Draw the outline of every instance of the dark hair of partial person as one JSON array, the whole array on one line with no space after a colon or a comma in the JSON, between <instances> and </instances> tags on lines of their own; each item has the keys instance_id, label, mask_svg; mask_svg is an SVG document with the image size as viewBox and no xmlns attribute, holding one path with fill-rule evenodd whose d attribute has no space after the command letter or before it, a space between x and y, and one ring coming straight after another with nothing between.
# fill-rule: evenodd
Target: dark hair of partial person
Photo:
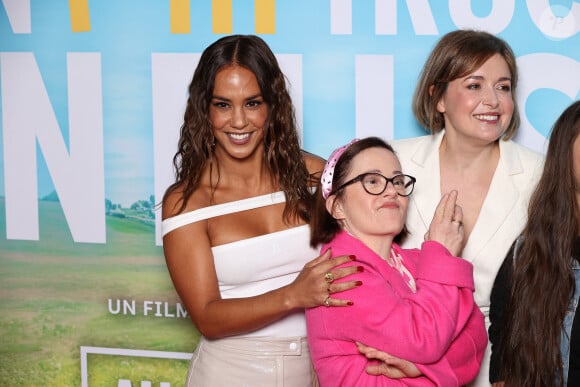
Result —
<instances>
[{"instance_id":1,"label":"dark hair of partial person","mask_svg":"<svg viewBox=\"0 0 580 387\"><path fill-rule=\"evenodd\" d=\"M220 171L213 153L215 142L209 117L209 109L213 93L216 74L226 66L240 66L255 74L264 102L268 105L269 113L264 135L264 160L275 185L279 185L286 197L286 205L283 217L288 220L297 216L308 221L312 198L308 185L312 184L303 158L296 126L294 108L287 87L287 81L273 53L262 38L252 35L232 35L221 38L210 45L203 51L189 87L189 93L178 145L178 150L173 159L176 181L167 190L164 197L176 190L181 191L181 205L178 212L183 211L188 200L199 185L202 173L207 165ZM219 177L211 183L213 193L219 183Z\"/></svg>"},{"instance_id":2,"label":"dark hair of partial person","mask_svg":"<svg viewBox=\"0 0 580 387\"><path fill-rule=\"evenodd\" d=\"M466 76L479 68L494 55L499 54L506 61L511 77L511 93L514 105L513 116L502 138L507 141L514 136L520 124L520 118L516 95L516 90L518 79L516 59L511 47L502 39L487 32L465 29L449 32L440 39L433 49L424 65L414 92L412 108L415 117L422 126L429 129L432 134L439 132L444 129L445 124L443 114L437 111L437 104L443 97L450 81Z\"/></svg>"},{"instance_id":3,"label":"dark hair of partial person","mask_svg":"<svg viewBox=\"0 0 580 387\"><path fill-rule=\"evenodd\" d=\"M575 178L574 168L573 145L580 132L580 100L568 106L552 127L543 173L529 203L528 221L523 233L524 241L519 253L515 256L512 277L512 289L507 307L512 312L505 316L506 322L500 344L500 355L501 361L500 380L506 380L506 386L556 386L555 378L559 375L562 382L562 360L560 350L560 338L562 325L574 287L574 279L572 269L572 252L579 230L580 211L576 197L578 184Z\"/></svg>"},{"instance_id":4,"label":"dark hair of partial person","mask_svg":"<svg viewBox=\"0 0 580 387\"><path fill-rule=\"evenodd\" d=\"M311 233L311 246L315 247L322 243L327 243L331 241L337 233L341 231L342 226L326 209L326 201L322 196L321 184L319 181L314 207L310 221ZM354 158L363 151L370 148L382 148L396 154L392 146L383 140L377 137L366 137L350 145L339 158L335 166L332 183L332 187L340 187L347 179L347 177L351 170ZM393 241L400 243L409 234L405 225L402 230ZM337 205L338 200L343 200L344 192L344 188L332 194L337 196L334 205Z\"/></svg>"}]
</instances>

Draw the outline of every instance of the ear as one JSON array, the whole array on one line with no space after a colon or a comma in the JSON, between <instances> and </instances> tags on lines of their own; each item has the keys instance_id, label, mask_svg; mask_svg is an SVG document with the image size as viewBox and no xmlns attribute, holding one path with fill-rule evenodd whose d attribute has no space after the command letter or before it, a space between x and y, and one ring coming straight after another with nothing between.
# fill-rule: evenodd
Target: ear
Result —
<instances>
[{"instance_id":1,"label":"ear","mask_svg":"<svg viewBox=\"0 0 580 387\"><path fill-rule=\"evenodd\" d=\"M438 112L440 113L444 113L445 111L445 105L443 100L442 99L438 101L436 107ZM435 86L436 85L431 85L429 88L429 94L432 98Z\"/></svg>"},{"instance_id":2,"label":"ear","mask_svg":"<svg viewBox=\"0 0 580 387\"><path fill-rule=\"evenodd\" d=\"M436 107L438 112L441 113L445 113L446 109L445 108L445 103L442 97L437 103Z\"/></svg>"},{"instance_id":3,"label":"ear","mask_svg":"<svg viewBox=\"0 0 580 387\"><path fill-rule=\"evenodd\" d=\"M332 195L326 200L325 204L327 212L335 219L338 220L344 219L344 215L342 207L340 200L337 200L337 196L336 195Z\"/></svg>"}]
</instances>

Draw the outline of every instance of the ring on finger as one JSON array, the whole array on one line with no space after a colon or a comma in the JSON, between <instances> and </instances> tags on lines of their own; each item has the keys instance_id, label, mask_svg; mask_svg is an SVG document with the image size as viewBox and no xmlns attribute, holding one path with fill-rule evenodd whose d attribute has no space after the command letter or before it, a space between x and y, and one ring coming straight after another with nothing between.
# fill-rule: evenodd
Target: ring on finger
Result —
<instances>
[{"instance_id":1,"label":"ring on finger","mask_svg":"<svg viewBox=\"0 0 580 387\"><path fill-rule=\"evenodd\" d=\"M323 303L326 307L330 307L330 301L329 303L330 297L330 295L326 297Z\"/></svg>"},{"instance_id":2,"label":"ring on finger","mask_svg":"<svg viewBox=\"0 0 580 387\"><path fill-rule=\"evenodd\" d=\"M334 275L330 272L326 272L324 276L326 282L330 284L331 283L334 281Z\"/></svg>"}]
</instances>

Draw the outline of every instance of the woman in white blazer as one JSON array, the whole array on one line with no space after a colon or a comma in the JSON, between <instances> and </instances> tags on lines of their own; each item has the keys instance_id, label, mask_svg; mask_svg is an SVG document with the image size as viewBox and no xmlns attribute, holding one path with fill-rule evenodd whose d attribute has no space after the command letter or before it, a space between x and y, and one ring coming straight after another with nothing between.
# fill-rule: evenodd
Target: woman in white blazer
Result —
<instances>
[{"instance_id":1,"label":"woman in white blazer","mask_svg":"<svg viewBox=\"0 0 580 387\"><path fill-rule=\"evenodd\" d=\"M511 141L520 123L516 98L517 74L516 59L508 44L496 36L480 31L458 30L443 36L432 51L422 71L414 96L413 111L418 121L432 132L430 136L396 141L394 145L401 162L403 171L416 177L418 182L408 210L407 225L410 235L403 246L410 247L420 246L442 194L455 188L459 192L458 203L463 208L463 222L467 241L461 256L474 265L475 299L486 318L486 326L490 326L488 317L490 294L494 279L510 246L522 230L526 221L528 201L542 171L543 156ZM489 345L479 374L473 386L489 386Z\"/></svg>"},{"instance_id":2,"label":"woman in white blazer","mask_svg":"<svg viewBox=\"0 0 580 387\"><path fill-rule=\"evenodd\" d=\"M447 34L437 43L424 66L414 95L413 108L415 117L432 135L395 141L393 145L399 157L403 172L418 178L415 191L410 201L406 224L410 235L402 246L409 248L421 245L442 194L455 189L459 193L457 201L462 208L466 242L461 255L474 265L475 300L486 318L486 328L489 324L490 292L498 270L510 246L522 230L526 221L528 201L542 171L543 156L511 141L520 123L515 93L517 82L516 59L509 45L501 39L484 31L458 30ZM489 343L481 368L473 386L489 386L489 358L490 348Z\"/></svg>"}]
</instances>

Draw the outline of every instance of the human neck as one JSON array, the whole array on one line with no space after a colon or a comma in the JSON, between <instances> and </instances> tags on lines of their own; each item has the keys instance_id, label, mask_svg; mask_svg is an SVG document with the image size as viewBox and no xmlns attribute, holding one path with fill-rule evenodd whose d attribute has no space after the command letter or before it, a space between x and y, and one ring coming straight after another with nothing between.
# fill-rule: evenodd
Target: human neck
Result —
<instances>
[{"instance_id":1,"label":"human neck","mask_svg":"<svg viewBox=\"0 0 580 387\"><path fill-rule=\"evenodd\" d=\"M462 137L446 133L442 140L439 150L440 160L441 164L452 167L458 170L469 170L473 168L480 168L484 165L490 165L489 161L499 159L499 140L489 143L475 143L467 141Z\"/></svg>"},{"instance_id":2,"label":"human neck","mask_svg":"<svg viewBox=\"0 0 580 387\"><path fill-rule=\"evenodd\" d=\"M361 235L348 229L348 226L343 229L349 234L355 238L359 240L379 256L384 259L388 259L392 247L393 237L389 235Z\"/></svg>"},{"instance_id":3,"label":"human neck","mask_svg":"<svg viewBox=\"0 0 580 387\"><path fill-rule=\"evenodd\" d=\"M249 190L258 192L265 191L270 192L272 189L273 180L269 170L263 161L263 157L251 157L244 159L236 159L228 156L222 157L216 154L216 161L213 162L214 175L219 174L220 184L221 186L235 187L241 190Z\"/></svg>"}]
</instances>

